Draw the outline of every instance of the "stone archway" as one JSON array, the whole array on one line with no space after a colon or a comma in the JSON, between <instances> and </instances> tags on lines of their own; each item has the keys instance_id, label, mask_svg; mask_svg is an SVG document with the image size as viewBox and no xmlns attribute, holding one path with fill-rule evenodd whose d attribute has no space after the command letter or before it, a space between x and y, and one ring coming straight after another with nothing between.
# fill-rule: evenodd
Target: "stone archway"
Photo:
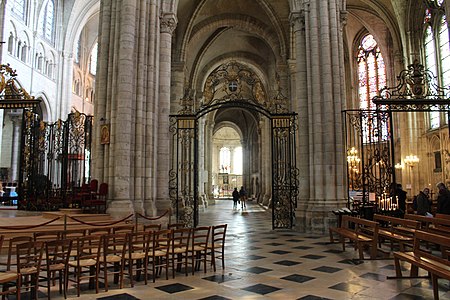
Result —
<instances>
[{"instance_id":1,"label":"stone archway","mask_svg":"<svg viewBox=\"0 0 450 300\"><path fill-rule=\"evenodd\" d=\"M172 147L169 192L172 205L178 222L182 222L189 226L196 226L198 222L198 208L200 204L199 181L199 120L207 114L218 110L239 108L267 118L270 138L270 146L267 152L271 154L270 174L272 174L270 192L273 228L290 228L294 226L295 220L294 210L295 212L298 190L298 171L296 167L296 160L295 133L297 128L296 121L296 113L288 111L287 99L279 93L273 98L269 98L261 80L251 69L234 61L223 64L214 70L206 79L202 98L195 100L188 94L181 101L182 108L178 114L171 116Z\"/></svg>"}]
</instances>

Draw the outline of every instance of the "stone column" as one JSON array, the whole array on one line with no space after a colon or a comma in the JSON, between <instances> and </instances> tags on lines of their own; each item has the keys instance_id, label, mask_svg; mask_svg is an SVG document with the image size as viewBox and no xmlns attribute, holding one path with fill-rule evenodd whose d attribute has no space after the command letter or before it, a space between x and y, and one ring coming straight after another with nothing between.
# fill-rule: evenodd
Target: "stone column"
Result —
<instances>
[{"instance_id":1,"label":"stone column","mask_svg":"<svg viewBox=\"0 0 450 300\"><path fill-rule=\"evenodd\" d=\"M21 127L22 117L21 119L22 112L13 111L8 114L12 122L13 127L12 142L11 165L11 170L10 181L14 182L19 179L19 173L18 175L19 165L20 148L21 140Z\"/></svg>"},{"instance_id":2,"label":"stone column","mask_svg":"<svg viewBox=\"0 0 450 300\"><path fill-rule=\"evenodd\" d=\"M272 175L271 171L272 169L271 162L272 164L271 151L271 128L269 119L264 119L260 121L261 133L261 143L260 147L262 160L261 165L262 172L261 177L261 193L262 197L261 201L264 206L269 206L272 198L272 193L271 195L272 187Z\"/></svg>"},{"instance_id":3,"label":"stone column","mask_svg":"<svg viewBox=\"0 0 450 300\"><path fill-rule=\"evenodd\" d=\"M300 212L296 212L296 216L302 215L301 211L304 211L309 199L310 193L309 158L309 126L306 125L309 124L308 98L307 79L306 41L305 24L305 11L291 13L290 18L293 30L293 37L295 41L296 56L294 61L296 62L294 92L292 93L296 98L292 100L293 108L298 114L298 123L297 156L297 166L299 170L299 180L300 184L299 189L298 204L297 208ZM297 218L296 229L301 230L304 226L305 218Z\"/></svg>"},{"instance_id":4,"label":"stone column","mask_svg":"<svg viewBox=\"0 0 450 300\"><path fill-rule=\"evenodd\" d=\"M305 104L301 99L299 104L300 120L299 143L307 143L309 149L299 148L307 153L308 163L304 159L299 160L300 174L308 174L309 197L300 196L301 200L297 213L297 218L302 224L298 230L311 232L324 233L330 225L336 223L336 218L330 211L346 205L344 170L345 156L343 146L342 119L341 112L344 107L344 91L343 60L339 58L343 53L341 13L343 12L343 6L340 0L320 0L305 2L300 13L304 15L305 25L305 36L302 32L301 23L297 25L296 36L301 40L297 42L297 58L299 62L299 72L306 67L307 72L306 76L307 80L305 89L305 82L300 82L297 92L299 97L308 96ZM308 188L302 188L300 195L304 192L308 194ZM303 38L305 42L305 48L300 44ZM306 63L302 60L301 56L306 57ZM300 128L308 125L308 130ZM308 111L308 116L303 112Z\"/></svg>"},{"instance_id":5,"label":"stone column","mask_svg":"<svg viewBox=\"0 0 450 300\"><path fill-rule=\"evenodd\" d=\"M175 13L163 13L160 18L160 23L159 72L159 99L157 105L158 142L157 149L158 156L157 167L157 197L156 195L157 207L160 209L169 208L171 204L169 199L168 190L170 162L170 153L169 149L170 143L169 122L170 106L171 62L172 40L172 34L176 27L177 23L177 19Z\"/></svg>"},{"instance_id":6,"label":"stone column","mask_svg":"<svg viewBox=\"0 0 450 300\"><path fill-rule=\"evenodd\" d=\"M0 29L1 27L0 34L0 41L1 41L5 42L0 46L0 64L4 63L2 62L4 48L7 48L8 44L7 39L6 41L4 36L5 26L5 18L6 0L2 0L1 2L0 0Z\"/></svg>"}]
</instances>

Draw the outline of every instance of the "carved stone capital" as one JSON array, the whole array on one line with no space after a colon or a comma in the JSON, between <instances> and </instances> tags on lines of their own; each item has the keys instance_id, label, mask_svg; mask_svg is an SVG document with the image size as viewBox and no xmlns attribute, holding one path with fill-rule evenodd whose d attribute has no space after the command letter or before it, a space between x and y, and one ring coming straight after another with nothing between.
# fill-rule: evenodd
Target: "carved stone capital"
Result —
<instances>
[{"instance_id":1,"label":"carved stone capital","mask_svg":"<svg viewBox=\"0 0 450 300\"><path fill-rule=\"evenodd\" d=\"M163 33L167 33L172 34L176 27L178 21L175 14L171 13L164 13L160 18L160 32Z\"/></svg>"},{"instance_id":2,"label":"carved stone capital","mask_svg":"<svg viewBox=\"0 0 450 300\"><path fill-rule=\"evenodd\" d=\"M289 16L289 20L294 29L294 33L296 31L305 30L305 14L303 10L295 12L291 12Z\"/></svg>"},{"instance_id":3,"label":"carved stone capital","mask_svg":"<svg viewBox=\"0 0 450 300\"><path fill-rule=\"evenodd\" d=\"M340 16L341 26L343 27L347 24L348 16L348 11L344 10L343 10L341 11L340 12Z\"/></svg>"}]
</instances>

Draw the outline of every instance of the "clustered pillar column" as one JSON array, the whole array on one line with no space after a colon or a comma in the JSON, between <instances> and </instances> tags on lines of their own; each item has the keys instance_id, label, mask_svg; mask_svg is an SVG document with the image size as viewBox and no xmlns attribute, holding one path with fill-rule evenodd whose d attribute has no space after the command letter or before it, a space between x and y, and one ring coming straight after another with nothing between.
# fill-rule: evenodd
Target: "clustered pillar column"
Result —
<instances>
[{"instance_id":1,"label":"clustered pillar column","mask_svg":"<svg viewBox=\"0 0 450 300\"><path fill-rule=\"evenodd\" d=\"M95 111L96 121L94 130L93 177L109 184L108 201L108 211L111 215L122 216L135 212L155 215L170 205L168 196L169 148L169 123L171 60L171 41L176 22L174 7L165 7L160 1L126 0L109 1L101 0L100 7L99 53L97 74ZM100 128L103 124L110 127L110 144L100 144Z\"/></svg>"},{"instance_id":2,"label":"clustered pillar column","mask_svg":"<svg viewBox=\"0 0 450 300\"><path fill-rule=\"evenodd\" d=\"M300 187L298 208L296 212L296 230L323 233L328 228L329 224L335 222L335 218L331 211L346 204L344 182L345 184L344 156L341 112L344 108L344 91L343 60L338 57L343 55L342 30L342 15L344 11L344 3L340 0L321 0L317 1L304 1L301 10L292 14L292 21L297 51L295 58L297 62L296 91L297 99L293 99L299 112L299 143L298 164L300 171Z\"/></svg>"}]
</instances>

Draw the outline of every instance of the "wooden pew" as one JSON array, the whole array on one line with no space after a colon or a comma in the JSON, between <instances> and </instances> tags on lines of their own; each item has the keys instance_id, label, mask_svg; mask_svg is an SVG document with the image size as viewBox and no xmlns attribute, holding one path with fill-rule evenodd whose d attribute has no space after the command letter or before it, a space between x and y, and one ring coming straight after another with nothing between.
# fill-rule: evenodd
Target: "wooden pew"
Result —
<instances>
[{"instance_id":1,"label":"wooden pew","mask_svg":"<svg viewBox=\"0 0 450 300\"><path fill-rule=\"evenodd\" d=\"M421 222L421 230L431 233L439 234L445 236L450 237L450 219L439 218L433 217L429 217L418 215L414 215L406 214L404 218L409 219L415 220Z\"/></svg>"},{"instance_id":2,"label":"wooden pew","mask_svg":"<svg viewBox=\"0 0 450 300\"><path fill-rule=\"evenodd\" d=\"M420 223L417 221L399 218L388 216L376 214L374 216L374 221L380 224L378 232L379 244L381 248L382 239L386 239L390 241L391 250L393 250L393 243L395 242L399 245L400 251L405 252L405 245L413 246L413 236L416 230L420 229Z\"/></svg>"},{"instance_id":3,"label":"wooden pew","mask_svg":"<svg viewBox=\"0 0 450 300\"><path fill-rule=\"evenodd\" d=\"M339 241L342 243L343 251L345 251L345 246L346 238L353 242L355 246L359 253L359 258L364 259L363 251L365 246L370 246L370 258L375 259L377 255L378 229L378 223L376 222L346 215L342 217L341 227L329 227L330 242L334 243L333 233L339 234Z\"/></svg>"},{"instance_id":4,"label":"wooden pew","mask_svg":"<svg viewBox=\"0 0 450 300\"><path fill-rule=\"evenodd\" d=\"M394 257L396 276L394 277L388 277L389 279L414 278L418 278L418 268L422 269L428 272L431 277L434 297L434 299L439 299L438 290L438 278L450 280L450 263L449 259L450 237L445 237L435 234L417 230L414 237L414 246L412 252L394 252ZM404 261L411 264L410 276L403 276L400 264L400 261ZM435 250L430 251L426 245L431 245L434 244L439 251Z\"/></svg>"}]
</instances>

